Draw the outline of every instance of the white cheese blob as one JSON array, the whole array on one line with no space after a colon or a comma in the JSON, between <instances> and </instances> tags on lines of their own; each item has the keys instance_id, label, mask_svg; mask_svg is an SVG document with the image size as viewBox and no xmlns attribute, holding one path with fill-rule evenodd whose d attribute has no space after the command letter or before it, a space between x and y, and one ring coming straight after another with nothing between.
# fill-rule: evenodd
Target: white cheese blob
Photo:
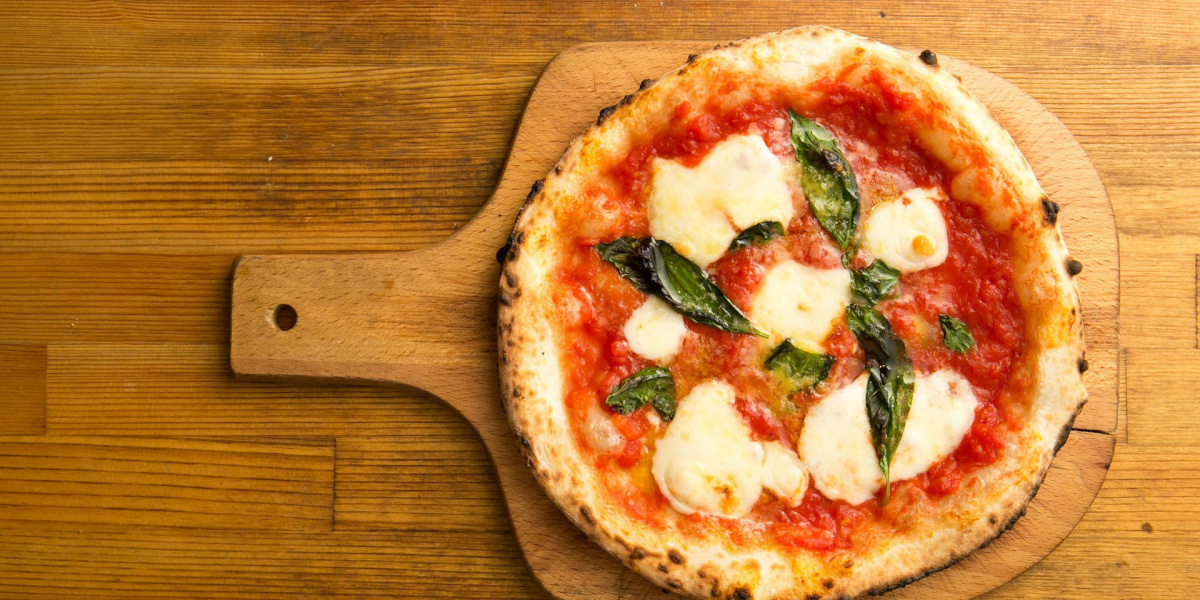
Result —
<instances>
[{"instance_id":1,"label":"white cheese blob","mask_svg":"<svg viewBox=\"0 0 1200 600\"><path fill-rule=\"evenodd\" d=\"M805 419L798 448L799 456L811 472L816 488L827 497L858 504L870 499L882 486L883 478L873 447L865 400L867 375L863 374L851 384L832 393L810 409ZM914 398L902 437L891 466L891 481L908 479L919 475L955 451L973 424L977 401L971 386L962 376L947 368L928 375L917 375L914 386Z\"/></svg>"},{"instance_id":2,"label":"white cheese blob","mask_svg":"<svg viewBox=\"0 0 1200 600\"><path fill-rule=\"evenodd\" d=\"M772 342L777 343L788 337L798 347L811 352L821 352L823 341L841 318L851 297L851 275L847 269L817 269L789 260L775 265L767 272L762 285L754 298L750 311L751 320L772 335Z\"/></svg>"},{"instance_id":3,"label":"white cheese blob","mask_svg":"<svg viewBox=\"0 0 1200 600\"><path fill-rule=\"evenodd\" d=\"M771 441L764 444L765 458L763 464L763 473L762 477L763 487L776 495L781 501L790 506L797 506L802 500L804 494L808 487L810 476L804 465L793 451L778 441Z\"/></svg>"},{"instance_id":4,"label":"white cheese blob","mask_svg":"<svg viewBox=\"0 0 1200 600\"><path fill-rule=\"evenodd\" d=\"M658 486L673 508L683 514L699 512L730 517L742 516L750 510L761 494L764 453L762 444L752 439L751 432L734 405L735 389L723 380L708 380L694 387L688 395L679 400L676 415L661 438L657 441L651 471Z\"/></svg>"},{"instance_id":5,"label":"white cheese blob","mask_svg":"<svg viewBox=\"0 0 1200 600\"><path fill-rule=\"evenodd\" d=\"M865 404L867 375L865 373L850 384L828 395L810 409L806 415L798 446L799 456L812 475L815 487L828 498L858 504L869 500L882 485L882 475L871 440L871 433Z\"/></svg>"},{"instance_id":6,"label":"white cheese blob","mask_svg":"<svg viewBox=\"0 0 1200 600\"><path fill-rule=\"evenodd\" d=\"M626 440L618 430L606 412L596 406L589 408L586 422L584 424L584 431L585 439L591 447L602 454L615 452L625 447Z\"/></svg>"},{"instance_id":7,"label":"white cheese blob","mask_svg":"<svg viewBox=\"0 0 1200 600\"><path fill-rule=\"evenodd\" d=\"M666 302L651 295L640 307L633 312L623 327L623 332L632 351L649 360L662 362L670 360L678 353L687 331L683 317L672 309Z\"/></svg>"},{"instance_id":8,"label":"white cheese blob","mask_svg":"<svg viewBox=\"0 0 1200 600\"><path fill-rule=\"evenodd\" d=\"M653 162L651 187L647 205L651 236L672 244L679 253L704 268L724 254L732 241L741 230L763 221L777 221L787 225L794 215L792 195L783 163L773 154L759 135L744 134L730 136L712 148L708 155L693 169L672 160L657 159Z\"/></svg>"},{"instance_id":9,"label":"white cheese blob","mask_svg":"<svg viewBox=\"0 0 1200 600\"><path fill-rule=\"evenodd\" d=\"M913 272L938 266L946 260L948 249L948 241L945 221L937 202L945 197L937 189L913 188L894 200L874 206L865 221L863 228L863 247L878 259L903 273Z\"/></svg>"},{"instance_id":10,"label":"white cheese blob","mask_svg":"<svg viewBox=\"0 0 1200 600\"><path fill-rule=\"evenodd\" d=\"M902 437L891 466L892 480L908 479L919 475L954 452L973 424L978 402L970 383L959 374L949 369L943 369L926 376L918 376L915 383L914 398Z\"/></svg>"}]
</instances>

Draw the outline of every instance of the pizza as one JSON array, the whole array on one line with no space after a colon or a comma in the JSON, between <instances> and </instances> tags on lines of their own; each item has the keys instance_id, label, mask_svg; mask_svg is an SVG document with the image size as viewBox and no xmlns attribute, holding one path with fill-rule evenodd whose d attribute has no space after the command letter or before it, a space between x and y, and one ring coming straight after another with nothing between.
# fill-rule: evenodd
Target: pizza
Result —
<instances>
[{"instance_id":1,"label":"pizza","mask_svg":"<svg viewBox=\"0 0 1200 600\"><path fill-rule=\"evenodd\" d=\"M1070 257L1057 226L1058 205L1046 196L1012 138L930 51L916 56L839 30L804 26L707 50L609 109L570 146L544 180L535 185L503 252L498 314L500 370L506 412L536 478L563 512L593 540L660 587L699 597L840 599L885 591L946 567L1001 534L1024 512L1086 398L1081 314L1074 278L1081 266Z\"/></svg>"}]
</instances>

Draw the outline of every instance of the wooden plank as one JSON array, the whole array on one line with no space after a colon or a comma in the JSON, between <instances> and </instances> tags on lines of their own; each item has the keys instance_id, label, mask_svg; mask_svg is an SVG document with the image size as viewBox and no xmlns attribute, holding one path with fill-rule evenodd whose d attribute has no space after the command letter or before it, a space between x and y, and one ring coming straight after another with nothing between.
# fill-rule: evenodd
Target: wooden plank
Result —
<instances>
[{"instance_id":1,"label":"wooden plank","mask_svg":"<svg viewBox=\"0 0 1200 600\"><path fill-rule=\"evenodd\" d=\"M274 137L248 139L254 155L240 161L218 160L30 164L0 161L0 177L11 184L0 190L0 251L144 253L153 255L336 250L387 251L417 249L445 237L469 220L489 194L505 155L493 149L480 159L440 158L424 155L410 159L383 159L397 149L355 150L350 160L312 160L308 149L285 147L291 134L285 131ZM195 149L147 140L133 140L135 144L163 154L193 154ZM418 147L423 133L396 136L392 141L404 147ZM463 147L444 142L440 148L459 157ZM395 132L390 121L375 121L376 128ZM205 137L194 142L207 147L218 142ZM504 148L508 127L504 137L494 138L495 147ZM70 153L73 146L67 142L62 151Z\"/></svg>"},{"instance_id":2,"label":"wooden plank","mask_svg":"<svg viewBox=\"0 0 1200 600\"><path fill-rule=\"evenodd\" d=\"M0 344L0 365L3 370L0 376L0 410L3 414L0 424L0 435L25 434L40 434L45 432L46 386L46 367L47 355L45 346ZM2 323L7 319L0 319ZM5 339L1 334L0 339Z\"/></svg>"},{"instance_id":3,"label":"wooden plank","mask_svg":"<svg viewBox=\"0 0 1200 600\"><path fill-rule=\"evenodd\" d=\"M39 527L47 523L68 524L75 529L98 525L173 527L252 530L327 531L332 528L333 440L222 441L50 436L0 438L0 530L12 527Z\"/></svg>"},{"instance_id":4,"label":"wooden plank","mask_svg":"<svg viewBox=\"0 0 1200 600\"><path fill-rule=\"evenodd\" d=\"M148 342L183 341L217 343L229 338L222 326L228 319L229 282L234 257L227 255L76 254L72 253L0 253L0 340L30 343L103 341Z\"/></svg>"},{"instance_id":5,"label":"wooden plank","mask_svg":"<svg viewBox=\"0 0 1200 600\"><path fill-rule=\"evenodd\" d=\"M1101 56L1106 62L1142 65L1149 59L1165 63L1187 63L1195 57L1199 47L1191 27L1195 6L1184 0L1156 2L1131 10L1083 0L1064 2L1051 11L1035 0L985 4L939 1L916 5L895 0L877 2L791 3L751 0L735 4L716 2L629 2L616 4L595 0L558 4L552 10L516 3L480 4L469 9L432 1L360 4L314 3L297 12L293 7L260 0L240 3L236 14L216 5L159 3L46 7L37 2L7 3L0 19L1 50L12 65L30 66L92 64L149 67L182 62L204 65L235 64L375 64L385 59L470 62L492 54L508 54L542 62L566 46L587 41L683 39L734 39L797 25L820 23L855 31L892 44L926 46L941 40L945 51L978 63L1004 57L1028 63L1092 64Z\"/></svg>"},{"instance_id":6,"label":"wooden plank","mask_svg":"<svg viewBox=\"0 0 1200 600\"><path fill-rule=\"evenodd\" d=\"M410 389L294 383L236 381L231 378L227 346L172 344L55 344L49 348L47 429L52 434L81 435L197 436L262 435L276 436L395 435L399 430L416 435L436 433L447 424L461 424L460 417L436 399Z\"/></svg>"},{"instance_id":7,"label":"wooden plank","mask_svg":"<svg viewBox=\"0 0 1200 600\"><path fill-rule=\"evenodd\" d=\"M1190 400L1196 398L1196 366L1200 360L1200 350L1131 348L1126 351L1127 374L1126 379L1128 403L1127 437L1131 444L1155 444L1165 440L1181 443L1195 438L1196 424L1200 418L1200 404Z\"/></svg>"},{"instance_id":8,"label":"wooden plank","mask_svg":"<svg viewBox=\"0 0 1200 600\"><path fill-rule=\"evenodd\" d=\"M133 531L125 527L98 527L94 529L0 529L0 598L191 598L224 599L265 598L292 599L331 598L442 598L487 599L544 598L519 558L509 532L494 529L469 532L336 532L317 535L297 532L144 529Z\"/></svg>"},{"instance_id":9,"label":"wooden plank","mask_svg":"<svg viewBox=\"0 0 1200 600\"><path fill-rule=\"evenodd\" d=\"M1181 252L1195 252L1196 242L1200 242L1200 217L1191 206L1200 191L1200 184L1192 176L1179 173L1176 168L1186 171L1200 164L1200 149L1185 160L1175 163L1160 165L1164 171L1175 171L1175 175L1168 177L1185 180L1185 185L1157 185L1153 182L1136 185L1111 185L1109 190L1114 199L1114 206L1121 206L1116 211L1120 232L1124 235L1134 235L1146 242L1147 250L1163 253L1170 251ZM1195 242L1186 249L1160 242L1156 247L1149 241L1171 236L1191 236ZM1132 156L1126 160L1134 160Z\"/></svg>"},{"instance_id":10,"label":"wooden plank","mask_svg":"<svg viewBox=\"0 0 1200 600\"><path fill-rule=\"evenodd\" d=\"M463 531L486 530L507 523L507 514L497 498L496 476L489 456L475 439L474 433L466 423L452 423L438 433L425 432L405 437L345 437L338 440L335 516L337 530Z\"/></svg>"},{"instance_id":11,"label":"wooden plank","mask_svg":"<svg viewBox=\"0 0 1200 600\"><path fill-rule=\"evenodd\" d=\"M1196 348L1196 259L1194 255L1160 243L1155 239L1142 236L1122 234L1120 242L1123 251L1120 290L1121 321L1120 342L1123 348Z\"/></svg>"}]
</instances>

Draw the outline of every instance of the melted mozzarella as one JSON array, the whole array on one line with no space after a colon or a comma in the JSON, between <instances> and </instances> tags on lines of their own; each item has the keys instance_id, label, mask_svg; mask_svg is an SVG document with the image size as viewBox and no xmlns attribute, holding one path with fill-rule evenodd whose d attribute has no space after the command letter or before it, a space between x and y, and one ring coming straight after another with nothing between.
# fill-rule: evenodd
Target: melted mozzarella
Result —
<instances>
[{"instance_id":1,"label":"melted mozzarella","mask_svg":"<svg viewBox=\"0 0 1200 600\"><path fill-rule=\"evenodd\" d=\"M764 452L762 445L752 439L750 430L734 406L735 392L733 387L721 380L708 380L698 385L679 401L676 415L663 436L657 441L651 471L658 486L673 508L684 514L699 512L734 517L742 516L751 509L761 493Z\"/></svg>"},{"instance_id":2,"label":"melted mozzarella","mask_svg":"<svg viewBox=\"0 0 1200 600\"><path fill-rule=\"evenodd\" d=\"M783 163L773 154L759 135L732 135L715 146L697 166L689 168L673 160L655 159L652 168L652 182L647 207L652 237L671 243L678 252L704 268L724 254L731 242L741 230L763 221L777 221L787 225L794 215L792 195Z\"/></svg>"},{"instance_id":3,"label":"melted mozzarella","mask_svg":"<svg viewBox=\"0 0 1200 600\"><path fill-rule=\"evenodd\" d=\"M891 467L892 479L897 480L912 478L922 473L955 451L973 424L978 402L969 381L950 369L942 369L924 377L918 376L915 384L913 404L899 445Z\"/></svg>"},{"instance_id":4,"label":"melted mozzarella","mask_svg":"<svg viewBox=\"0 0 1200 600\"><path fill-rule=\"evenodd\" d=\"M849 385L831 394L812 407L806 417L799 444L800 457L811 472L816 488L827 497L858 504L871 498L882 486L883 476L874 451L866 408L866 377L865 373ZM973 423L977 400L969 382L952 370L944 369L929 375L917 375L914 387L914 398L902 437L891 466L892 481L897 481L911 478L921 474L953 452L959 445Z\"/></svg>"},{"instance_id":5,"label":"melted mozzarella","mask_svg":"<svg viewBox=\"0 0 1200 600\"><path fill-rule=\"evenodd\" d=\"M765 455L762 479L763 487L769 490L785 503L791 506L796 506L801 502L809 482L809 473L795 453L776 440L764 444Z\"/></svg>"},{"instance_id":6,"label":"melted mozzarella","mask_svg":"<svg viewBox=\"0 0 1200 600\"><path fill-rule=\"evenodd\" d=\"M871 498L882 485L882 474L873 448L865 401L867 376L863 374L852 383L832 393L813 406L806 415L798 446L799 457L811 472L817 490L828 498L844 500L852 504L859 504Z\"/></svg>"},{"instance_id":7,"label":"melted mozzarella","mask_svg":"<svg viewBox=\"0 0 1200 600\"><path fill-rule=\"evenodd\" d=\"M865 221L863 229L863 247L878 259L903 273L913 272L938 266L945 261L948 251L948 242L946 224L937 202L943 195L935 189L916 188L908 191L895 200L875 206Z\"/></svg>"},{"instance_id":8,"label":"melted mozzarella","mask_svg":"<svg viewBox=\"0 0 1200 600\"><path fill-rule=\"evenodd\" d=\"M789 260L778 264L769 270L752 303L750 315L754 323L771 334L773 343L788 337L798 347L813 352L821 352L823 341L833 329L837 320L841 319L851 296L851 274L846 269L817 269Z\"/></svg>"},{"instance_id":9,"label":"melted mozzarella","mask_svg":"<svg viewBox=\"0 0 1200 600\"><path fill-rule=\"evenodd\" d=\"M584 424L584 431L585 439L592 448L601 453L609 453L618 451L624 447L626 441L613 423L608 414L597 406L593 406L588 412L587 420Z\"/></svg>"},{"instance_id":10,"label":"melted mozzarella","mask_svg":"<svg viewBox=\"0 0 1200 600\"><path fill-rule=\"evenodd\" d=\"M669 361L679 350L687 331L683 317L662 300L651 295L639 308L634 311L623 327L623 332L632 351L645 358L654 361Z\"/></svg>"}]
</instances>

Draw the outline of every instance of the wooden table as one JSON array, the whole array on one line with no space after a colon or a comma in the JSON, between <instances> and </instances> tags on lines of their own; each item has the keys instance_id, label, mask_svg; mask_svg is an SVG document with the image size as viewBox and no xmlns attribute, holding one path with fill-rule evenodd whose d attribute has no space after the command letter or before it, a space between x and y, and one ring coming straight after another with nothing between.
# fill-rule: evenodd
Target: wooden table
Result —
<instances>
[{"instance_id":1,"label":"wooden table","mask_svg":"<svg viewBox=\"0 0 1200 600\"><path fill-rule=\"evenodd\" d=\"M1066 123L1096 164L1115 207L1121 247L1121 410L1115 461L1095 505L1070 537L1048 558L989 598L1190 598L1200 586L1200 433L1197 267L1200 237L1200 5L1192 3L1044 5L1040 2L955 4L739 2L285 4L244 0L237 3L5 3L0 6L0 597L404 597L515 598L541 595L516 553L489 461L469 427L436 399L404 389L235 382L228 369L229 278L234 257L242 253L409 250L426 246L462 226L487 197L497 178L524 102L541 68L560 50L585 40L730 39L805 23L831 24L903 47L931 48L988 69L1028 91Z\"/></svg>"}]
</instances>

